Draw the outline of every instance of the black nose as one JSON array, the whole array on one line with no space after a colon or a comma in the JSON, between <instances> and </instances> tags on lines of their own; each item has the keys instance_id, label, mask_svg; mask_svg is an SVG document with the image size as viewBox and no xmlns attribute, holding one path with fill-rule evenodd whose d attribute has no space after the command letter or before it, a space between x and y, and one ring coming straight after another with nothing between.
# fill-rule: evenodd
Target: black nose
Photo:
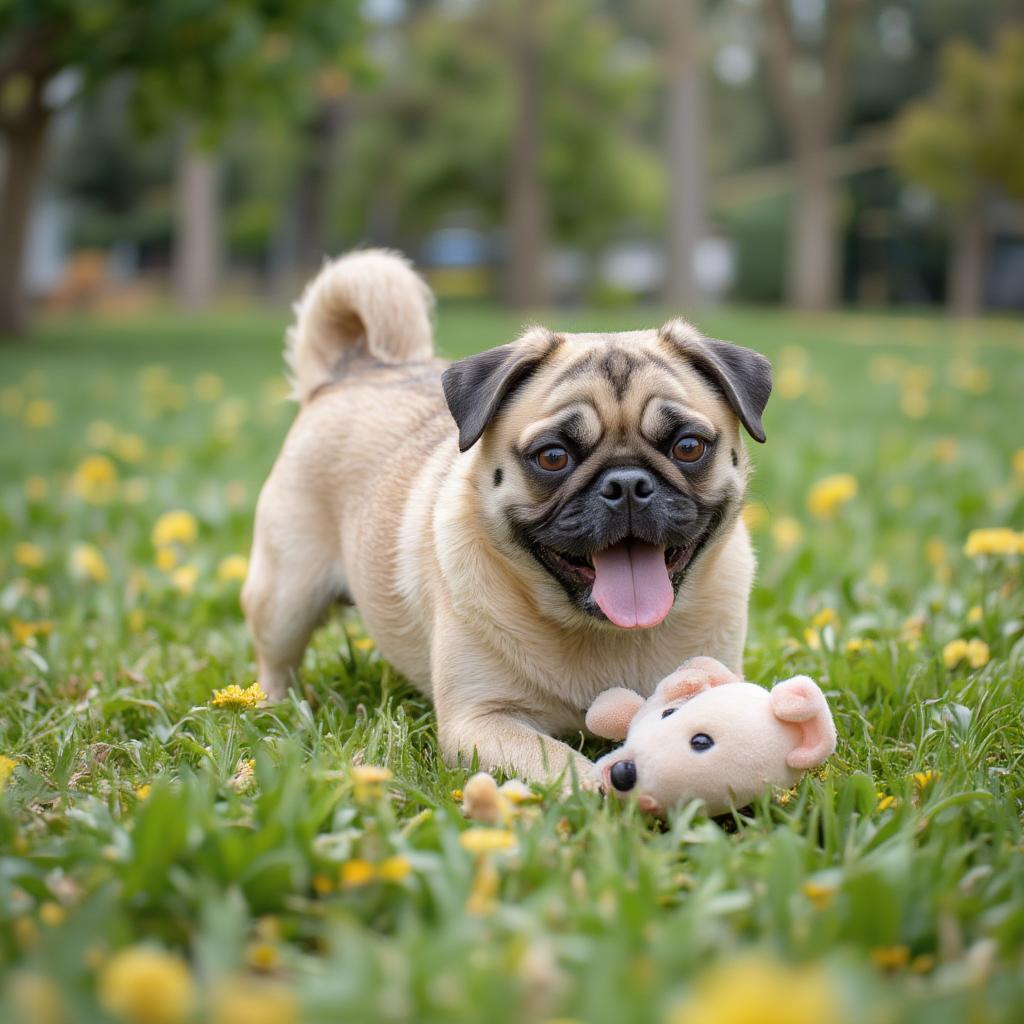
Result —
<instances>
[{"instance_id":1,"label":"black nose","mask_svg":"<svg viewBox=\"0 0 1024 1024\"><path fill-rule=\"evenodd\" d=\"M623 760L616 763L612 766L610 773L611 782L615 789L621 792L629 791L635 786L637 777L636 768L634 761Z\"/></svg>"},{"instance_id":2,"label":"black nose","mask_svg":"<svg viewBox=\"0 0 1024 1024\"><path fill-rule=\"evenodd\" d=\"M610 469L602 477L599 494L609 507L616 509L628 504L638 508L647 505L651 500L655 491L655 481L651 474L644 469L627 467Z\"/></svg>"}]
</instances>

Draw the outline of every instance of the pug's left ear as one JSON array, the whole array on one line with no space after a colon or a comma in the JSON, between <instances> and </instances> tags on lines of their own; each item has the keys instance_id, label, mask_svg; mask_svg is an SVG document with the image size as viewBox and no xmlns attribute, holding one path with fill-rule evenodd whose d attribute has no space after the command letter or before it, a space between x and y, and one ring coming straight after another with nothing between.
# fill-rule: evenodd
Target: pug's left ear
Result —
<instances>
[{"instance_id":1,"label":"pug's left ear","mask_svg":"<svg viewBox=\"0 0 1024 1024\"><path fill-rule=\"evenodd\" d=\"M514 343L503 345L457 361L446 369L442 376L442 385L447 405L459 429L459 449L464 452L471 448L480 438L514 388L533 372L562 340L543 327L531 327Z\"/></svg>"},{"instance_id":2,"label":"pug's left ear","mask_svg":"<svg viewBox=\"0 0 1024 1024\"><path fill-rule=\"evenodd\" d=\"M679 318L664 324L658 335L682 354L720 389L735 414L751 436L762 443L767 439L761 418L772 389L771 364L765 356L750 349L727 342L704 337L691 325Z\"/></svg>"}]
</instances>

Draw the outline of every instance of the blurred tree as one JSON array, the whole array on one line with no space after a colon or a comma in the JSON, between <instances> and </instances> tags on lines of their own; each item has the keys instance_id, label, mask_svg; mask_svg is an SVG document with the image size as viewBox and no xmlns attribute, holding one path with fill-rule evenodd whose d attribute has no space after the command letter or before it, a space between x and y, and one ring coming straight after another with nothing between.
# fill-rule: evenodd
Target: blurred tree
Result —
<instances>
[{"instance_id":1,"label":"blurred tree","mask_svg":"<svg viewBox=\"0 0 1024 1024\"><path fill-rule=\"evenodd\" d=\"M544 277L548 242L577 246L591 254L623 228L639 225L649 234L658 230L664 190L662 167L654 146L653 104L657 68L643 41L625 39L599 0L569 0L523 8L518 1L421 7L401 29L402 37L383 88L353 97L355 114L346 146L347 186L339 200L345 233L401 246L455 218L490 229L506 228L508 298L530 305L544 292L540 284L521 285L533 275ZM530 69L520 67L523 30L529 29Z\"/></svg>"},{"instance_id":2,"label":"blurred tree","mask_svg":"<svg viewBox=\"0 0 1024 1024\"><path fill-rule=\"evenodd\" d=\"M842 124L846 107L850 49L862 0L830 0L826 3L800 5L807 18L802 22L790 14L795 5L784 0L762 0L766 19L764 51L769 80L792 155L794 196L787 265L787 291L789 303L800 309L826 309L835 304L839 279L840 236L834 176L828 165L828 150Z\"/></svg>"},{"instance_id":3,"label":"blurred tree","mask_svg":"<svg viewBox=\"0 0 1024 1024\"><path fill-rule=\"evenodd\" d=\"M897 122L893 148L898 169L910 180L924 186L954 213L948 291L952 311L958 316L974 316L980 311L989 241L985 216L986 201L1000 194L1024 201L1024 29L1002 33L992 54L963 43L951 44L944 54L940 82L930 98L907 107Z\"/></svg>"},{"instance_id":4,"label":"blurred tree","mask_svg":"<svg viewBox=\"0 0 1024 1024\"><path fill-rule=\"evenodd\" d=\"M55 106L54 83L62 76L75 78L77 96L87 93L122 73L132 74L134 111L140 128L153 130L186 113L198 147L209 150L239 111L283 111L292 116L310 101L310 85L319 67L353 62L360 33L359 0L226 0L222 3L186 0L164 3L140 3L135 0L0 0L0 130L7 147L7 169L0 197L0 335L22 331L28 312L22 288L24 250L32 201L43 163L47 130ZM210 209L209 195L196 201L184 185L180 207L195 231L204 231L203 212ZM210 168L199 170L186 149L183 167L192 169L185 179L195 193L212 191ZM193 237L182 253L190 261L201 249L204 267L212 267L210 235Z\"/></svg>"}]
</instances>

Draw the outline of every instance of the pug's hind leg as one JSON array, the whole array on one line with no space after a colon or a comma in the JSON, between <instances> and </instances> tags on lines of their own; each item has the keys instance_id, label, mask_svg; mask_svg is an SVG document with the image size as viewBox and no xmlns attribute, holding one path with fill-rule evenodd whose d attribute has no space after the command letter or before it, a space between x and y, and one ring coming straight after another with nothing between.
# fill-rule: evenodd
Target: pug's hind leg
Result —
<instances>
[{"instance_id":1,"label":"pug's hind leg","mask_svg":"<svg viewBox=\"0 0 1024 1024\"><path fill-rule=\"evenodd\" d=\"M344 593L344 581L327 542L328 532L317 528L323 524L312 521L308 509L305 515L292 504L284 521L275 522L281 509L258 509L249 572L242 593L242 604L256 650L259 684L271 699L280 700L294 680L312 631L321 623L331 603Z\"/></svg>"}]
</instances>

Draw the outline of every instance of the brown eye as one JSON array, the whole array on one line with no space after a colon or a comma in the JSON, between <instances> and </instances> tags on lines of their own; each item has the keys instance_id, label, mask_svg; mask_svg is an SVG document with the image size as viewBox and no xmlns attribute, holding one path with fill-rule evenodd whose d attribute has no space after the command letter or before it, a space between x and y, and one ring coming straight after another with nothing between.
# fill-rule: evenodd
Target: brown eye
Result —
<instances>
[{"instance_id":1,"label":"brown eye","mask_svg":"<svg viewBox=\"0 0 1024 1024\"><path fill-rule=\"evenodd\" d=\"M553 472L557 472L563 470L568 466L569 460L569 456L566 450L560 447L553 446L540 451L536 456L536 461L540 468L546 471Z\"/></svg>"},{"instance_id":2,"label":"brown eye","mask_svg":"<svg viewBox=\"0 0 1024 1024\"><path fill-rule=\"evenodd\" d=\"M671 452L673 458L680 462L687 463L693 463L699 461L705 453L707 446L703 440L694 436L684 436L676 441Z\"/></svg>"}]
</instances>

